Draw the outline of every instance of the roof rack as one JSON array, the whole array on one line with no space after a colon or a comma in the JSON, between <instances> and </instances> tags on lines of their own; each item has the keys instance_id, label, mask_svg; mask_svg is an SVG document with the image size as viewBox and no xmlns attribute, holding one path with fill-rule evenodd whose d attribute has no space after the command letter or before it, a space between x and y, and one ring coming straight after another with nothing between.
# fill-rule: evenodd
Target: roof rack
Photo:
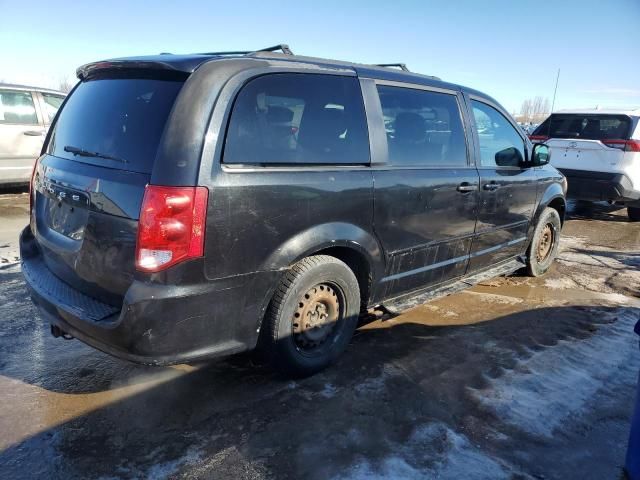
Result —
<instances>
[{"instance_id":1,"label":"roof rack","mask_svg":"<svg viewBox=\"0 0 640 480\"><path fill-rule=\"evenodd\" d=\"M374 64L374 66L392 68L399 68L403 71L408 72L410 72L405 63L386 63L384 64Z\"/></svg>"},{"instance_id":2,"label":"roof rack","mask_svg":"<svg viewBox=\"0 0 640 480\"><path fill-rule=\"evenodd\" d=\"M274 52L279 50L283 53L287 55L293 55L293 53L287 44L279 44L274 46L260 49L256 50L246 51L232 51L214 52L210 52L198 53L201 55L222 56L227 55L246 55L259 52Z\"/></svg>"}]
</instances>

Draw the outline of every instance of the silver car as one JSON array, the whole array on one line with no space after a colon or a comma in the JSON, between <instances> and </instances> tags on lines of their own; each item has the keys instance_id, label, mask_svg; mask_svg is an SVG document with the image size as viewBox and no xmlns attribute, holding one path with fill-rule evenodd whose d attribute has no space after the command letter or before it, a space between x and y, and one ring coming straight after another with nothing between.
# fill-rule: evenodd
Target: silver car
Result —
<instances>
[{"instance_id":1,"label":"silver car","mask_svg":"<svg viewBox=\"0 0 640 480\"><path fill-rule=\"evenodd\" d=\"M65 94L58 91L26 86L0 83L0 185L11 185L28 183L35 159L39 156L47 130L58 109L65 98Z\"/></svg>"}]
</instances>

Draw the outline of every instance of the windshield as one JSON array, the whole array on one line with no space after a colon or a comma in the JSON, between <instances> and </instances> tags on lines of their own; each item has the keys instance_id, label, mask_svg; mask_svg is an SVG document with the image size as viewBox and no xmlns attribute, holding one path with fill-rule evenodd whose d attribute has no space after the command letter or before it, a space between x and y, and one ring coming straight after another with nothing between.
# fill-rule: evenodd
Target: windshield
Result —
<instances>
[{"instance_id":1,"label":"windshield","mask_svg":"<svg viewBox=\"0 0 640 480\"><path fill-rule=\"evenodd\" d=\"M629 139L631 120L628 116L622 115L592 114L553 114L534 131L532 135L539 135L554 138L586 139L593 140L616 139Z\"/></svg>"},{"instance_id":2,"label":"windshield","mask_svg":"<svg viewBox=\"0 0 640 480\"><path fill-rule=\"evenodd\" d=\"M151 172L160 141L169 113L184 82L171 80L123 78L91 80L82 82L69 98L60 114L48 148L50 154L80 162L145 173ZM80 152L91 152L90 156L77 153Z\"/></svg>"}]
</instances>

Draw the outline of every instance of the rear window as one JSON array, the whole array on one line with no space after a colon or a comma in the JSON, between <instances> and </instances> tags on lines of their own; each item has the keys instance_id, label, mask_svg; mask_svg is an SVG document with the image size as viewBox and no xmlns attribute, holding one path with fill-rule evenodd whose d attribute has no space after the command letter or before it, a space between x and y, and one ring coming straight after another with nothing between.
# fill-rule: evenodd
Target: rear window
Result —
<instances>
[{"instance_id":1,"label":"rear window","mask_svg":"<svg viewBox=\"0 0 640 480\"><path fill-rule=\"evenodd\" d=\"M272 74L259 77L251 81L240 91L234 105L227 133L223 161L228 164L364 164L369 162L369 143L362 96L357 78L318 74Z\"/></svg>"},{"instance_id":2,"label":"rear window","mask_svg":"<svg viewBox=\"0 0 640 480\"><path fill-rule=\"evenodd\" d=\"M48 149L49 154L85 163L150 174L160 141L169 114L184 81L150 79L118 78L83 81L72 94L60 113ZM89 156L77 153L80 149L100 156Z\"/></svg>"},{"instance_id":3,"label":"rear window","mask_svg":"<svg viewBox=\"0 0 640 480\"><path fill-rule=\"evenodd\" d=\"M631 119L623 115L587 114L553 114L538 127L532 134L553 138L584 139L592 140L615 139L628 139L630 134L631 124Z\"/></svg>"}]
</instances>

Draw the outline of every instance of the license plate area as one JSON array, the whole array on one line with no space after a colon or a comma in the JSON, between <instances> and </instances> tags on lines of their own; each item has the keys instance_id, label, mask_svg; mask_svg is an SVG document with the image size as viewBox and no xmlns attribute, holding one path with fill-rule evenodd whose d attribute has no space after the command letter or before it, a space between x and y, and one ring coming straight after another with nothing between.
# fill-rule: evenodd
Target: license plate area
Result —
<instances>
[{"instance_id":1,"label":"license plate area","mask_svg":"<svg viewBox=\"0 0 640 480\"><path fill-rule=\"evenodd\" d=\"M85 194L66 188L56 187L50 188L44 192L42 199L44 200L44 215L47 227L52 230L73 240L82 240L89 216L88 203L88 198Z\"/></svg>"}]
</instances>

